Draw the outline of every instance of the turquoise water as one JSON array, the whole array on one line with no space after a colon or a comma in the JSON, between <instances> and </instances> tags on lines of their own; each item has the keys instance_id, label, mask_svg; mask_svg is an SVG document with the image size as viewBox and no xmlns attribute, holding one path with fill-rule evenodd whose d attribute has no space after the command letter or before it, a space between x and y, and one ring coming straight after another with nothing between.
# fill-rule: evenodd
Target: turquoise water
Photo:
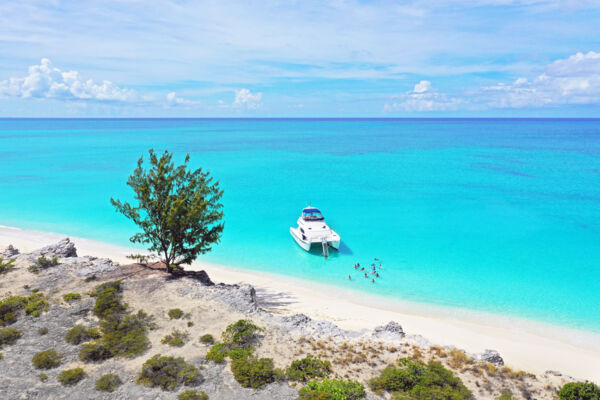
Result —
<instances>
[{"instance_id":1,"label":"turquoise water","mask_svg":"<svg viewBox=\"0 0 600 400\"><path fill-rule=\"evenodd\" d=\"M125 182L140 155L148 149L168 149L180 155L190 152L193 165L211 170L225 190L226 225L222 243L202 260L310 279L405 300L453 306L538 320L600 333L600 121L580 120L0 120L0 224L29 229L58 232L125 245L136 229L108 203L111 196L127 198L129 194ZM342 236L343 246L328 259L302 251L291 238L287 229L295 223L301 209L309 203L322 209L330 225ZM368 264L375 256L383 261L381 276L374 285L351 268L354 263Z\"/></svg>"}]
</instances>

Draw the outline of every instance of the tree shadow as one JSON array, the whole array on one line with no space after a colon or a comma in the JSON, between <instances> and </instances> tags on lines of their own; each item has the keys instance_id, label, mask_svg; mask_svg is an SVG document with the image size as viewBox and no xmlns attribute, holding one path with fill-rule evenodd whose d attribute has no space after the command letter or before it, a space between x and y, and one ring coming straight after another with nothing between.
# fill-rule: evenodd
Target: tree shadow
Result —
<instances>
[{"instance_id":1,"label":"tree shadow","mask_svg":"<svg viewBox=\"0 0 600 400\"><path fill-rule=\"evenodd\" d=\"M267 289L261 288L255 288L258 306L271 312L284 308L289 305L296 303L291 293L280 292L272 291Z\"/></svg>"}]
</instances>

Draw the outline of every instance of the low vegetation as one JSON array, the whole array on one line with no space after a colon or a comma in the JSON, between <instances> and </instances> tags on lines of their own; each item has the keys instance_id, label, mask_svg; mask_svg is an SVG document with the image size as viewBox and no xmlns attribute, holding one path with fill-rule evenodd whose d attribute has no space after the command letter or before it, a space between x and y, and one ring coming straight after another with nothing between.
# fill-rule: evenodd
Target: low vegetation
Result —
<instances>
[{"instance_id":1,"label":"low vegetation","mask_svg":"<svg viewBox=\"0 0 600 400\"><path fill-rule=\"evenodd\" d=\"M98 391L108 392L111 393L115 391L117 387L121 385L122 382L119 376L113 373L108 374L104 375L96 381L95 388Z\"/></svg>"},{"instance_id":2,"label":"low vegetation","mask_svg":"<svg viewBox=\"0 0 600 400\"><path fill-rule=\"evenodd\" d=\"M361 400L366 398L366 393L363 385L356 381L350 380L343 380L339 379L333 380L326 379L319 381L309 381L306 386L299 391L299 400Z\"/></svg>"},{"instance_id":3,"label":"low vegetation","mask_svg":"<svg viewBox=\"0 0 600 400\"><path fill-rule=\"evenodd\" d=\"M47 374L43 373L39 373L38 376L39 380L42 382L44 382L48 380L48 378Z\"/></svg>"},{"instance_id":4,"label":"low vegetation","mask_svg":"<svg viewBox=\"0 0 600 400\"><path fill-rule=\"evenodd\" d=\"M260 333L264 330L247 320L238 320L238 321L228 326L222 335L224 343L228 344L231 348L239 348L250 347L256 344L260 338Z\"/></svg>"},{"instance_id":5,"label":"low vegetation","mask_svg":"<svg viewBox=\"0 0 600 400\"><path fill-rule=\"evenodd\" d=\"M173 308L175 309L171 309L168 311L168 315L171 320L174 319L181 319L179 318L183 317L184 313L181 309L177 308Z\"/></svg>"},{"instance_id":6,"label":"low vegetation","mask_svg":"<svg viewBox=\"0 0 600 400\"><path fill-rule=\"evenodd\" d=\"M13 259L6 261L1 257L0 258L0 275L6 274L7 273L14 269L15 265L14 266L15 260Z\"/></svg>"},{"instance_id":7,"label":"low vegetation","mask_svg":"<svg viewBox=\"0 0 600 400\"><path fill-rule=\"evenodd\" d=\"M39 335L46 335L48 332L49 331L47 327L40 327L38 331Z\"/></svg>"},{"instance_id":8,"label":"low vegetation","mask_svg":"<svg viewBox=\"0 0 600 400\"><path fill-rule=\"evenodd\" d=\"M30 265L28 268L29 271L36 274L40 272L40 270L46 269L55 266L59 264L58 257L54 257L50 259L45 257L46 256L39 256L35 264Z\"/></svg>"},{"instance_id":9,"label":"low vegetation","mask_svg":"<svg viewBox=\"0 0 600 400\"><path fill-rule=\"evenodd\" d=\"M208 400L209 396L203 391L193 390L187 390L178 395L178 400Z\"/></svg>"},{"instance_id":10,"label":"low vegetation","mask_svg":"<svg viewBox=\"0 0 600 400\"><path fill-rule=\"evenodd\" d=\"M83 326L77 325L70 329L65 336L65 340L70 343L75 345L79 345L79 344L90 340L99 338L100 336L98 329L94 328L87 329Z\"/></svg>"},{"instance_id":11,"label":"low vegetation","mask_svg":"<svg viewBox=\"0 0 600 400\"><path fill-rule=\"evenodd\" d=\"M558 396L560 400L600 400L600 387L594 383L585 381L587 382L573 382L565 384L558 392Z\"/></svg>"},{"instance_id":12,"label":"low vegetation","mask_svg":"<svg viewBox=\"0 0 600 400\"><path fill-rule=\"evenodd\" d=\"M212 344L215 342L214 337L210 334L206 334L200 337L200 342L204 344Z\"/></svg>"},{"instance_id":13,"label":"low vegetation","mask_svg":"<svg viewBox=\"0 0 600 400\"><path fill-rule=\"evenodd\" d=\"M331 363L326 360L324 361L310 354L308 354L305 358L293 361L286 371L289 380L306 382L306 381L317 378L323 378L329 375L331 371Z\"/></svg>"},{"instance_id":14,"label":"low vegetation","mask_svg":"<svg viewBox=\"0 0 600 400\"><path fill-rule=\"evenodd\" d=\"M37 292L39 293L34 293L29 296L10 296L0 300L0 326L12 324L12 323L16 322L18 313L24 309L26 314L36 317L40 316L42 312L49 310L49 304L44 294Z\"/></svg>"},{"instance_id":15,"label":"low vegetation","mask_svg":"<svg viewBox=\"0 0 600 400\"><path fill-rule=\"evenodd\" d=\"M232 360L231 369L235 379L242 386L256 389L261 388L267 384L283 379L284 374L281 370L274 368L273 361L271 358L256 358L252 356L241 356Z\"/></svg>"},{"instance_id":16,"label":"low vegetation","mask_svg":"<svg viewBox=\"0 0 600 400\"><path fill-rule=\"evenodd\" d=\"M87 375L82 368L76 367L78 368L68 369L63 371L58 375L58 379L62 385L67 386L74 386L86 377Z\"/></svg>"},{"instance_id":17,"label":"low vegetation","mask_svg":"<svg viewBox=\"0 0 600 400\"><path fill-rule=\"evenodd\" d=\"M82 299L81 298L81 294L77 293L68 293L63 296L64 301L69 302Z\"/></svg>"},{"instance_id":18,"label":"low vegetation","mask_svg":"<svg viewBox=\"0 0 600 400\"><path fill-rule=\"evenodd\" d=\"M11 345L15 343L18 339L22 337L22 332L14 328L0 328L0 348L5 345Z\"/></svg>"},{"instance_id":19,"label":"low vegetation","mask_svg":"<svg viewBox=\"0 0 600 400\"><path fill-rule=\"evenodd\" d=\"M161 341L161 343L166 344L170 346L179 347L183 346L189 337L189 333L181 331L174 329L171 333L165 336Z\"/></svg>"},{"instance_id":20,"label":"low vegetation","mask_svg":"<svg viewBox=\"0 0 600 400\"><path fill-rule=\"evenodd\" d=\"M108 359L114 357L111 351L101 343L87 343L82 345L80 349L79 356L80 360L87 362L100 362Z\"/></svg>"},{"instance_id":21,"label":"low vegetation","mask_svg":"<svg viewBox=\"0 0 600 400\"><path fill-rule=\"evenodd\" d=\"M207 353L205 357L209 360L217 363L221 363L225 362L225 358L227 355L228 351L225 344L221 343L217 343L219 344L214 344Z\"/></svg>"},{"instance_id":22,"label":"low vegetation","mask_svg":"<svg viewBox=\"0 0 600 400\"><path fill-rule=\"evenodd\" d=\"M62 361L63 355L59 353L52 349L49 349L38 353L33 356L32 361L35 368L40 369L51 369L56 367L60 365Z\"/></svg>"},{"instance_id":23,"label":"low vegetation","mask_svg":"<svg viewBox=\"0 0 600 400\"><path fill-rule=\"evenodd\" d=\"M199 383L201 378L199 370L191 364L186 363L182 357L177 358L166 356L162 356L159 354L147 360L143 365L141 372L137 378L136 382L145 386L152 387L159 387L165 390L173 390L182 384L188 386L193 386Z\"/></svg>"},{"instance_id":24,"label":"low vegetation","mask_svg":"<svg viewBox=\"0 0 600 400\"><path fill-rule=\"evenodd\" d=\"M451 371L447 369L437 362L431 362L427 364L406 358L399 360L399 368L393 367L386 367L379 376L372 378L369 382L371 389L377 393L385 392L392 392L392 399L443 399L464 400L473 398L471 392L467 389L459 378L455 377Z\"/></svg>"}]
</instances>

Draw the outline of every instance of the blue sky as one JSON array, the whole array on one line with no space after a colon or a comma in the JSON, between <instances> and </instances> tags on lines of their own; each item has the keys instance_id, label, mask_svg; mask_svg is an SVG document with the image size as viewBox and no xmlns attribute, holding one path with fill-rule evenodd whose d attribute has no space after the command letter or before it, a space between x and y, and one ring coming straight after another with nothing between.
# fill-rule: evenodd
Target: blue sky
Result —
<instances>
[{"instance_id":1,"label":"blue sky","mask_svg":"<svg viewBox=\"0 0 600 400\"><path fill-rule=\"evenodd\" d=\"M0 2L0 117L356 117L433 117L437 116L552 117L600 117L600 1L579 0L454 0L406 1L309 0L287 1L186 1L150 0L96 1L23 0Z\"/></svg>"}]
</instances>

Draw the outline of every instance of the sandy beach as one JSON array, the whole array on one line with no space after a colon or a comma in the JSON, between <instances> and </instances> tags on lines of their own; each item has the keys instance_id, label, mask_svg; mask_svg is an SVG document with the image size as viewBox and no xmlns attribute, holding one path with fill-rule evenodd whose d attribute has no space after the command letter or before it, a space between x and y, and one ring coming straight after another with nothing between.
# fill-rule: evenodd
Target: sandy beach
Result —
<instances>
[{"instance_id":1,"label":"sandy beach","mask_svg":"<svg viewBox=\"0 0 600 400\"><path fill-rule=\"evenodd\" d=\"M396 320L408 335L421 335L433 344L445 346L452 345L471 353L476 353L488 349L498 350L508 366L540 374L548 370L556 370L579 379L600 380L600 335L532 321L435 306L403 302L392 302L388 299L317 283L272 274L238 269L228 266L210 264L200 261L193 264L192 269L205 269L214 282L235 283L248 283L255 287L262 306L272 312L286 314L303 313L317 319L329 320L346 329L359 330L368 329ZM54 242L67 236L63 234L35 232L9 227L0 226L0 248L11 244L24 253ZM81 238L71 237L77 248L78 254L110 258L121 263L131 263L125 256L135 251L127 248Z\"/></svg>"}]
</instances>

